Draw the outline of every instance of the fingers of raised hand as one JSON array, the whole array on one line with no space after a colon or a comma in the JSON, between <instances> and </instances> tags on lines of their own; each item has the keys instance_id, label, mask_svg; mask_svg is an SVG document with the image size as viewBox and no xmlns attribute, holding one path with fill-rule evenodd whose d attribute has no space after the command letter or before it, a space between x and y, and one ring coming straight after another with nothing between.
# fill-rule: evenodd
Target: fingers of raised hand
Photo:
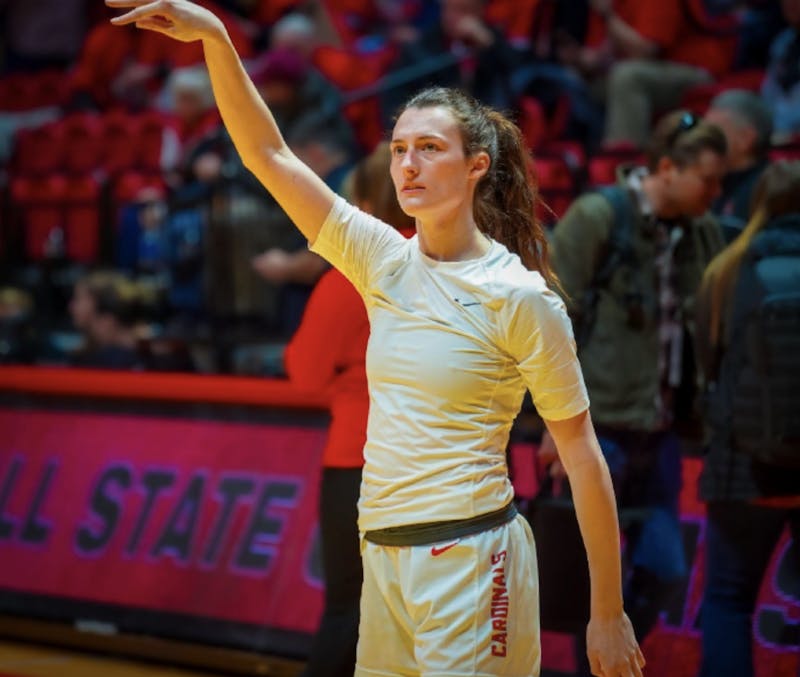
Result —
<instances>
[{"instance_id":1,"label":"fingers of raised hand","mask_svg":"<svg viewBox=\"0 0 800 677\"><path fill-rule=\"evenodd\" d=\"M153 3L155 0L105 0L106 5L112 8L134 8Z\"/></svg>"},{"instance_id":2,"label":"fingers of raised hand","mask_svg":"<svg viewBox=\"0 0 800 677\"><path fill-rule=\"evenodd\" d=\"M176 3L169 0L104 0L109 7L123 9L131 7L131 11L111 19L111 23L115 25L124 25L154 19L158 19L155 24L163 28L169 26L169 18L176 18L176 10L178 10Z\"/></svg>"},{"instance_id":3,"label":"fingers of raised hand","mask_svg":"<svg viewBox=\"0 0 800 677\"><path fill-rule=\"evenodd\" d=\"M638 665L642 668L644 668L646 664L646 661L640 647L637 644L636 649L636 657Z\"/></svg>"},{"instance_id":4,"label":"fingers of raised hand","mask_svg":"<svg viewBox=\"0 0 800 677\"><path fill-rule=\"evenodd\" d=\"M164 13L160 0L145 2L137 2L137 0L124 0L112 5L113 0L106 0L107 4L112 7L126 8L132 7L131 11L121 15L114 17L110 20L113 25L127 25L156 15L157 14L163 15Z\"/></svg>"},{"instance_id":5,"label":"fingers of raised hand","mask_svg":"<svg viewBox=\"0 0 800 677\"><path fill-rule=\"evenodd\" d=\"M617 661L609 660L605 660L600 656L589 656L591 673L597 677L643 677L642 669L645 667L645 660L639 648L636 646L636 652Z\"/></svg>"}]
</instances>

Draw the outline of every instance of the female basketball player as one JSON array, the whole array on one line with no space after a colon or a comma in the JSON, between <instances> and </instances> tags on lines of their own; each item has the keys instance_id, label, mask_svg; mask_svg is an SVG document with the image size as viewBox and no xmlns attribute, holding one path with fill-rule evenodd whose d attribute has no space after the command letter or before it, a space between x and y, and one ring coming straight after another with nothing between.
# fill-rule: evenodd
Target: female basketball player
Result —
<instances>
[{"instance_id":1,"label":"female basketball player","mask_svg":"<svg viewBox=\"0 0 800 677\"><path fill-rule=\"evenodd\" d=\"M515 514L504 454L509 432L527 386L554 440L570 481L589 562L592 591L587 646L593 673L609 677L640 675L644 660L622 607L619 539L613 489L594 433L568 318L559 297L551 290L544 235L533 216L535 204L519 130L504 117L451 90L429 90L414 97L399 115L393 132L391 173L402 208L416 220L417 235L410 240L339 198L287 148L270 113L252 85L219 19L188 0L105 0L110 7L132 9L112 22L153 30L183 41L202 40L219 110L245 164L271 192L317 252L327 258L351 280L364 299L372 329L367 354L370 408L359 515L364 573L356 675L538 675L540 662L537 575L533 538L525 520Z\"/></svg>"}]
</instances>

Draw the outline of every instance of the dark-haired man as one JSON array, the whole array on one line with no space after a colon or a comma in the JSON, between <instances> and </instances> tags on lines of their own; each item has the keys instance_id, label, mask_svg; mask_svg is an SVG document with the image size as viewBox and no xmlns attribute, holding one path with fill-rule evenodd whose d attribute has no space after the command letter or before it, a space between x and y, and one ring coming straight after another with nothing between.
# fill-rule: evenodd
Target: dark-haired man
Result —
<instances>
[{"instance_id":1,"label":"dark-haired man","mask_svg":"<svg viewBox=\"0 0 800 677\"><path fill-rule=\"evenodd\" d=\"M576 328L580 359L590 397L592 417L614 482L623 520L627 558L626 607L640 642L654 625L673 590L688 572L678 522L678 498L681 486L681 453L675 423L687 398L676 397L693 378L685 350L690 325L692 298L707 263L723 245L719 226L706 214L719 193L725 169L726 141L722 131L688 113L676 112L661 120L652 138L648 166L621 168L617 186L578 198L553 231L553 262L566 294L566 301Z\"/></svg>"}]
</instances>

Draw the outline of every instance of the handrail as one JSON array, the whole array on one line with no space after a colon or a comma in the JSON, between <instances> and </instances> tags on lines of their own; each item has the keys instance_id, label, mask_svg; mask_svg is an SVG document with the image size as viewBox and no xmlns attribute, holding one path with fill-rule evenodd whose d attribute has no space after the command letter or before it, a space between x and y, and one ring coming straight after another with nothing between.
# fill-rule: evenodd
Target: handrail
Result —
<instances>
[{"instance_id":1,"label":"handrail","mask_svg":"<svg viewBox=\"0 0 800 677\"><path fill-rule=\"evenodd\" d=\"M19 392L32 394L111 398L115 399L239 405L306 409L327 409L327 398L323 393L298 390L285 379L179 373L131 372L126 371L36 366L0 366L0 392Z\"/></svg>"}]
</instances>

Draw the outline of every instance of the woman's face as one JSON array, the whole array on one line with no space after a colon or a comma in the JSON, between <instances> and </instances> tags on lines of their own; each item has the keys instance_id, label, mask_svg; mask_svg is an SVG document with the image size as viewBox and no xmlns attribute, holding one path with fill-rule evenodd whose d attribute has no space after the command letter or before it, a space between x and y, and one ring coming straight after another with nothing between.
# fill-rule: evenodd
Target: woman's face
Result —
<instances>
[{"instance_id":1,"label":"woman's face","mask_svg":"<svg viewBox=\"0 0 800 677\"><path fill-rule=\"evenodd\" d=\"M447 108L440 107L408 108L400 115L394 129L391 145L392 156L390 170L399 203L405 213L423 221L452 212L471 204L474 186L485 171L476 171L476 159L465 157L462 138L456 119Z\"/></svg>"},{"instance_id":2,"label":"woman's face","mask_svg":"<svg viewBox=\"0 0 800 677\"><path fill-rule=\"evenodd\" d=\"M93 297L85 284L78 282L75 287L69 306L69 311L75 328L84 331L88 330L92 321L96 314L95 302Z\"/></svg>"}]
</instances>

